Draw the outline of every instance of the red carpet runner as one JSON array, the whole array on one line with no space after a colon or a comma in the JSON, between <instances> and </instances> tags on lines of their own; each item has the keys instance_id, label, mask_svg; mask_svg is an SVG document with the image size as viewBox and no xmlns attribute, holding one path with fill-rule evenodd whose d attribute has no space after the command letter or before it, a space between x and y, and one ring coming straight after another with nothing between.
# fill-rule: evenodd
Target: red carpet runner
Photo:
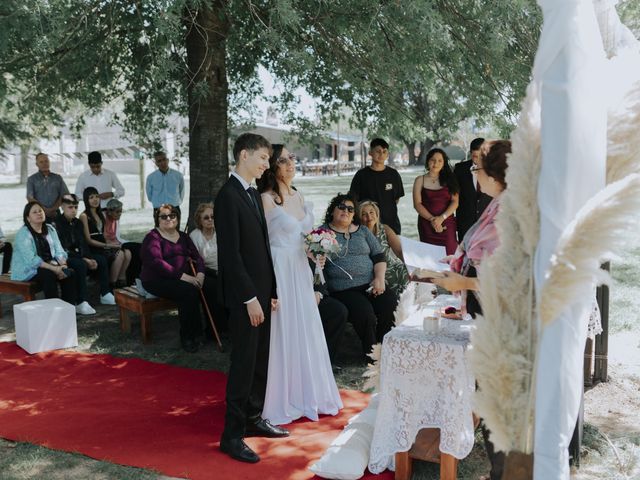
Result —
<instances>
[{"instance_id":1,"label":"red carpet runner","mask_svg":"<svg viewBox=\"0 0 640 480\"><path fill-rule=\"evenodd\" d=\"M286 439L248 439L247 443L262 457L261 463L249 465L232 460L217 449L223 423L226 376L219 372L188 369L140 360L61 351L29 355L13 343L0 343L0 437L37 444L55 449L81 453L94 458L120 464L156 470L166 475L197 480L220 479L316 479L307 468L319 458L350 417L366 406L369 396L360 392L343 390L341 394L345 407L337 417L322 417L319 422L299 421L290 426L292 435ZM387 472L379 477L368 474L363 478L392 479L393 475Z\"/></svg>"}]
</instances>

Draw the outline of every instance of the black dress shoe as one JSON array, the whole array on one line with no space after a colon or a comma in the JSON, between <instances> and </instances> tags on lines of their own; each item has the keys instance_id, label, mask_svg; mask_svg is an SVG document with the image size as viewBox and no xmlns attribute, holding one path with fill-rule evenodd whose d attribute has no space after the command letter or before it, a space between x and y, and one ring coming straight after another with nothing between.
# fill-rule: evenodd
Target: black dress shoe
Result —
<instances>
[{"instance_id":1,"label":"black dress shoe","mask_svg":"<svg viewBox=\"0 0 640 480\"><path fill-rule=\"evenodd\" d=\"M283 428L271 424L268 420L261 418L246 425L245 437L263 437L274 438L289 437L289 431Z\"/></svg>"},{"instance_id":2,"label":"black dress shoe","mask_svg":"<svg viewBox=\"0 0 640 480\"><path fill-rule=\"evenodd\" d=\"M224 453L228 454L231 458L244 462L251 463L256 463L260 461L260 457L249 447L245 443L242 439L232 439L227 441L221 439L220 446L220 450Z\"/></svg>"}]
</instances>

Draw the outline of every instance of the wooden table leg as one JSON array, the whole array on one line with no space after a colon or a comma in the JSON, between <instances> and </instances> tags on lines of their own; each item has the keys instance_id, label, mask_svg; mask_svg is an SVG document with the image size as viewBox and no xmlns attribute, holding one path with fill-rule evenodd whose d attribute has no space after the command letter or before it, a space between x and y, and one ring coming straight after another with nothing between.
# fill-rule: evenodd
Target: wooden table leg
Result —
<instances>
[{"instance_id":1,"label":"wooden table leg","mask_svg":"<svg viewBox=\"0 0 640 480\"><path fill-rule=\"evenodd\" d=\"M141 316L141 331L143 343L146 344L150 343L151 331L151 314L147 313L143 313Z\"/></svg>"},{"instance_id":2,"label":"wooden table leg","mask_svg":"<svg viewBox=\"0 0 640 480\"><path fill-rule=\"evenodd\" d=\"M448 454L441 453L440 462L440 480L457 480L457 467L458 459Z\"/></svg>"},{"instance_id":3,"label":"wooden table leg","mask_svg":"<svg viewBox=\"0 0 640 480\"><path fill-rule=\"evenodd\" d=\"M412 475L412 459L409 455L409 452L399 452L395 454L395 480L410 480Z\"/></svg>"},{"instance_id":4,"label":"wooden table leg","mask_svg":"<svg viewBox=\"0 0 640 480\"><path fill-rule=\"evenodd\" d=\"M130 333L131 329L131 326L127 310L125 308L121 307L119 308L120 316L120 323L121 331L124 333Z\"/></svg>"}]
</instances>

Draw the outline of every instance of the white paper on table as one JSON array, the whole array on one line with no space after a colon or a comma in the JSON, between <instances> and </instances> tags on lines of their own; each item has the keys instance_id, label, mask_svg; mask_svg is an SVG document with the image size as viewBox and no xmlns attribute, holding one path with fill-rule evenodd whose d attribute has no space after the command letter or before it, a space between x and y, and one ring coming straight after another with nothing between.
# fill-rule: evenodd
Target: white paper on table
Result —
<instances>
[{"instance_id":1,"label":"white paper on table","mask_svg":"<svg viewBox=\"0 0 640 480\"><path fill-rule=\"evenodd\" d=\"M403 258L409 272L411 275L415 269L424 269L434 271L450 271L449 265L439 261L447 256L445 247L434 245L413 240L403 236L400 236Z\"/></svg>"}]
</instances>

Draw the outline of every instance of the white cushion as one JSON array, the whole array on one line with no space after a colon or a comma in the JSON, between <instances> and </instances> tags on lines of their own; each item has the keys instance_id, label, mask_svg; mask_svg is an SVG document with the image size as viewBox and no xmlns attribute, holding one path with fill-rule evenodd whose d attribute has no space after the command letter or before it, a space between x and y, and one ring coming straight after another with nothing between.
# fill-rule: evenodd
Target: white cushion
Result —
<instances>
[{"instance_id":1,"label":"white cushion","mask_svg":"<svg viewBox=\"0 0 640 480\"><path fill-rule=\"evenodd\" d=\"M364 423L358 423L347 426L326 451L319 461L309 468L315 474L323 478L334 479L354 480L362 477L368 464L370 446L373 433L373 427Z\"/></svg>"},{"instance_id":2,"label":"white cushion","mask_svg":"<svg viewBox=\"0 0 640 480\"><path fill-rule=\"evenodd\" d=\"M341 433L331 444L320 459L308 469L322 478L333 479L354 480L362 477L369 461L369 453L374 429L377 406L377 399L374 395L368 407L350 419L348 424Z\"/></svg>"},{"instance_id":3,"label":"white cushion","mask_svg":"<svg viewBox=\"0 0 640 480\"><path fill-rule=\"evenodd\" d=\"M16 343L30 354L59 349L77 347L76 310L74 306L60 299L50 299L31 301L13 305L16 339Z\"/></svg>"}]
</instances>

